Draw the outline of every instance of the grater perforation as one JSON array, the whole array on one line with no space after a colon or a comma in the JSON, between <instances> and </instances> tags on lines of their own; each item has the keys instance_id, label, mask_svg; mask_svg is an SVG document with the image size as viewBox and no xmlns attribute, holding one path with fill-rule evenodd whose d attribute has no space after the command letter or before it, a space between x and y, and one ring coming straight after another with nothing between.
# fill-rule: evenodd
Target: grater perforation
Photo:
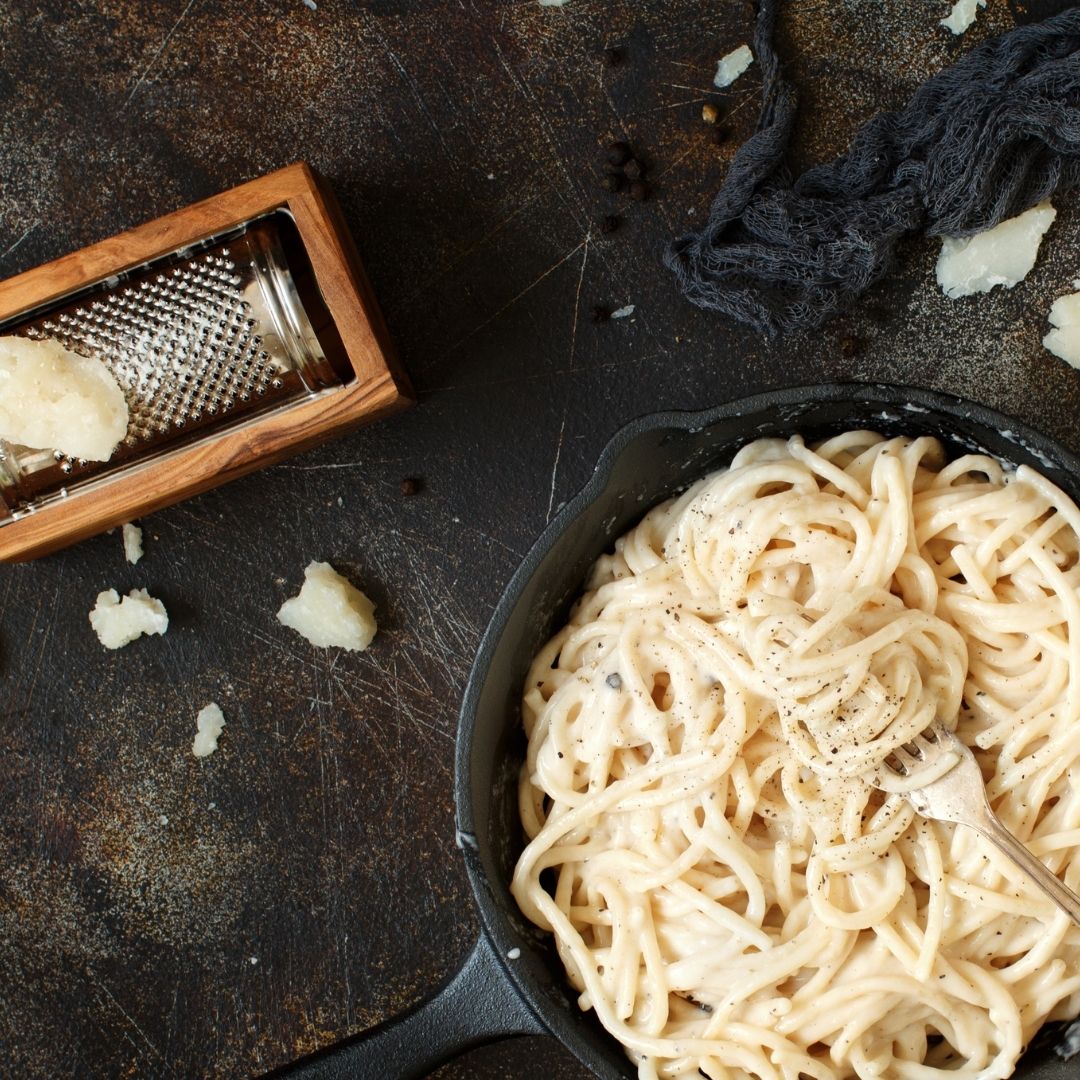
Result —
<instances>
[{"instance_id":1,"label":"grater perforation","mask_svg":"<svg viewBox=\"0 0 1080 1080\"><path fill-rule=\"evenodd\" d=\"M263 349L259 323L250 316L252 308L241 292L242 279L233 260L207 253L90 304L87 309L64 313L59 320L45 320L41 335L55 337L68 348L101 360L124 389L130 412L128 446L134 437L166 434L171 426L180 429L203 418L204 407L216 398L250 400L252 392L261 396L285 386L280 379L275 387L266 376L266 364L271 361L275 373L290 366L287 356L272 357ZM233 328L246 328L242 343ZM257 354L261 362L253 367L249 358ZM68 473L78 464L65 459Z\"/></svg>"}]
</instances>

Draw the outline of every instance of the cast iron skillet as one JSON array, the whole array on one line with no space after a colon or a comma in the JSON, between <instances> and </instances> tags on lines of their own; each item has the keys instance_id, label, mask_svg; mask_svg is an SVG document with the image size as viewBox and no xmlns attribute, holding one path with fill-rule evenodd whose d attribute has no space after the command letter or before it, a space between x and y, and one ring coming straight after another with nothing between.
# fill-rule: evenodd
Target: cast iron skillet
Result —
<instances>
[{"instance_id":1,"label":"cast iron skillet","mask_svg":"<svg viewBox=\"0 0 1080 1080\"><path fill-rule=\"evenodd\" d=\"M431 999L411 1012L275 1074L305 1080L403 1080L422 1076L470 1047L515 1035L548 1034L560 1039L601 1080L632 1077L636 1074L618 1044L577 1007L551 943L519 914L507 886L523 842L516 809L517 777L524 750L517 705L532 656L564 620L592 562L651 507L709 471L726 465L739 447L757 438L802 433L810 441L853 428L939 436L952 454L980 449L1008 462L1033 465L1080 502L1080 460L1050 438L980 405L925 390L883 385L812 385L767 393L696 413L667 413L640 418L624 427L604 450L592 479L544 531L509 583L484 636L465 691L456 748L457 836L482 921L479 940L461 970ZM1070 1080L1077 1067L1054 1054L1063 1026L1050 1025L1034 1042L1014 1075L1016 1080Z\"/></svg>"}]
</instances>

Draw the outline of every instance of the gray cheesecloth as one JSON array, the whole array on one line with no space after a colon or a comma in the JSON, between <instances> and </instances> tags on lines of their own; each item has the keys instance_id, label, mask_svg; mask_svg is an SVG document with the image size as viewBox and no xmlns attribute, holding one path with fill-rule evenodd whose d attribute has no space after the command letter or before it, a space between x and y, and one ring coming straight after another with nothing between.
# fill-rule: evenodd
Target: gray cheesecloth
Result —
<instances>
[{"instance_id":1,"label":"gray cheesecloth","mask_svg":"<svg viewBox=\"0 0 1080 1080\"><path fill-rule=\"evenodd\" d=\"M796 117L795 93L784 77L772 41L778 0L760 0L753 49L763 77L763 104L756 132L738 151L702 230L676 240L664 256L686 297L698 306L723 313L770 336L819 325L843 309L888 272L898 240L920 229L931 235L959 237L985 230L1080 180L1080 8L1072 8L1038 24L1022 26L974 48L953 65L922 83L904 109L879 114L859 128L847 153L792 180L785 168L785 153Z\"/></svg>"}]
</instances>

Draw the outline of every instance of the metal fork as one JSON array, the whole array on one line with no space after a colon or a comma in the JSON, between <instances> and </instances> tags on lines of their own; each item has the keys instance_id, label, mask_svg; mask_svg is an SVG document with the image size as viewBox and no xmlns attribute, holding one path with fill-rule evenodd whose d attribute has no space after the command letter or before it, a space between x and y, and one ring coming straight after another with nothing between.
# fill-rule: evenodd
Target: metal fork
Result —
<instances>
[{"instance_id":1,"label":"metal fork","mask_svg":"<svg viewBox=\"0 0 1080 1080\"><path fill-rule=\"evenodd\" d=\"M916 770L933 764L950 752L957 754L957 761L942 775L930 783L907 793L906 797L917 812L928 818L961 824L976 829L1025 872L1076 924L1080 926L1080 896L1067 886L1003 826L989 805L980 769L972 752L959 738L938 723L934 723L911 742L895 750L886 760L886 767L895 774L906 777Z\"/></svg>"}]
</instances>

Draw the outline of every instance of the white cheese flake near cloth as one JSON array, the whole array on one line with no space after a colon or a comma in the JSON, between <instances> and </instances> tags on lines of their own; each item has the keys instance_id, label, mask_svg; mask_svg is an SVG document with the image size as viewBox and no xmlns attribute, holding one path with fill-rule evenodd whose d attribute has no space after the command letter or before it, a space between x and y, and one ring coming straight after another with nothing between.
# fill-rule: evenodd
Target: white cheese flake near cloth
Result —
<instances>
[{"instance_id":1,"label":"white cheese flake near cloth","mask_svg":"<svg viewBox=\"0 0 1080 1080\"><path fill-rule=\"evenodd\" d=\"M143 535L141 528L131 523L123 524L122 537L126 561L133 565L137 564L144 554L142 539Z\"/></svg>"},{"instance_id":2,"label":"white cheese flake near cloth","mask_svg":"<svg viewBox=\"0 0 1080 1080\"><path fill-rule=\"evenodd\" d=\"M986 8L986 0L956 0L948 17L940 20L940 24L948 29L955 35L963 34L975 21L978 8Z\"/></svg>"},{"instance_id":3,"label":"white cheese flake near cloth","mask_svg":"<svg viewBox=\"0 0 1080 1080\"><path fill-rule=\"evenodd\" d=\"M718 63L717 70L714 80L714 85L719 88L725 88L730 85L747 70L753 60L753 54L747 45L743 44L723 57Z\"/></svg>"},{"instance_id":4,"label":"white cheese flake near cloth","mask_svg":"<svg viewBox=\"0 0 1080 1080\"><path fill-rule=\"evenodd\" d=\"M144 635L162 635L168 630L168 617L164 605L158 600L150 596L145 589L133 590L121 600L115 588L99 593L94 609L89 613L89 620L102 645L109 650L119 649Z\"/></svg>"},{"instance_id":5,"label":"white cheese flake near cloth","mask_svg":"<svg viewBox=\"0 0 1080 1080\"><path fill-rule=\"evenodd\" d=\"M631 316L635 310L635 305L629 304L618 309L612 312L610 318L613 319L619 319Z\"/></svg>"},{"instance_id":6,"label":"white cheese flake near cloth","mask_svg":"<svg viewBox=\"0 0 1080 1080\"><path fill-rule=\"evenodd\" d=\"M375 635L377 628L372 601L325 562L313 562L305 569L305 582L298 596L286 601L276 616L282 624L295 630L317 647L339 647L355 651L365 650Z\"/></svg>"},{"instance_id":7,"label":"white cheese flake near cloth","mask_svg":"<svg viewBox=\"0 0 1080 1080\"><path fill-rule=\"evenodd\" d=\"M225 720L221 708L215 703L210 703L197 714L196 721L197 731L193 741L192 750L193 756L201 758L206 757L213 753L218 747L218 741L225 725Z\"/></svg>"},{"instance_id":8,"label":"white cheese flake near cloth","mask_svg":"<svg viewBox=\"0 0 1080 1080\"><path fill-rule=\"evenodd\" d=\"M1056 217L1056 211L1047 199L1018 216L1005 220L993 228L966 238L944 238L937 263L936 273L938 283L951 299L991 290L997 284L1010 288L1022 281L1034 266L1042 238Z\"/></svg>"},{"instance_id":9,"label":"white cheese flake near cloth","mask_svg":"<svg viewBox=\"0 0 1080 1080\"><path fill-rule=\"evenodd\" d=\"M0 439L37 450L55 450L76 459L107 461L128 431L129 413L122 389L101 361L72 352L53 340L0 336Z\"/></svg>"},{"instance_id":10,"label":"white cheese flake near cloth","mask_svg":"<svg viewBox=\"0 0 1080 1080\"><path fill-rule=\"evenodd\" d=\"M1047 316L1053 328L1042 340L1043 345L1050 351L1074 367L1080 369L1080 292L1074 292L1060 297L1054 301ZM1074 282L1074 288L1080 288L1080 282Z\"/></svg>"}]
</instances>

